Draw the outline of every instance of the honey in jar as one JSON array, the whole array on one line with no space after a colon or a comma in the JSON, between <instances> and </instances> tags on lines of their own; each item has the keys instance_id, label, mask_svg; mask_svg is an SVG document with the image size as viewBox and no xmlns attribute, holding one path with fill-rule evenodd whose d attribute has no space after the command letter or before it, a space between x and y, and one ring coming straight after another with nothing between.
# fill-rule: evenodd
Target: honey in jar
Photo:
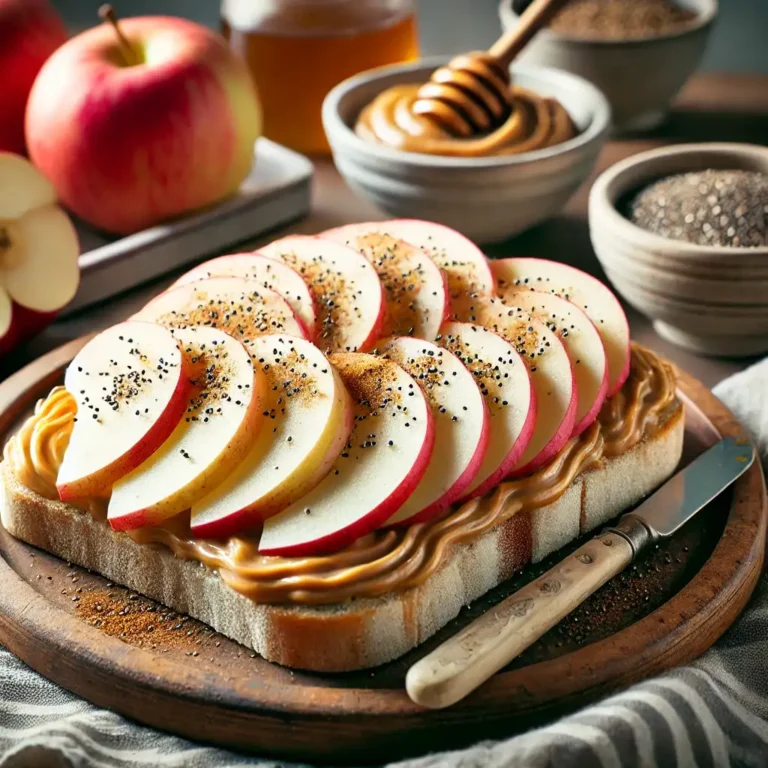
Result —
<instances>
[{"instance_id":1,"label":"honey in jar","mask_svg":"<svg viewBox=\"0 0 768 768\"><path fill-rule=\"evenodd\" d=\"M361 71L388 64L418 59L417 26L412 0L223 0L221 8L223 33L232 48L246 60L259 92L264 114L264 136L307 154L328 152L328 148L321 122L321 108L324 97L339 82Z\"/></svg>"}]
</instances>

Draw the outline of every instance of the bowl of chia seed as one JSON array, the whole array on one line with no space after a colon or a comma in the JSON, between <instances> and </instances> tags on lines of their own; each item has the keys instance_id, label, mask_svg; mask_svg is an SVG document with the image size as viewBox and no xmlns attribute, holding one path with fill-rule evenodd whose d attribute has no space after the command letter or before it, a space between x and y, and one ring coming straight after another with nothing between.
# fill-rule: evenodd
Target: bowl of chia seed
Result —
<instances>
[{"instance_id":1,"label":"bowl of chia seed","mask_svg":"<svg viewBox=\"0 0 768 768\"><path fill-rule=\"evenodd\" d=\"M705 50L710 30L718 10L718 0L570 0L545 29L541 30L518 57L518 62L558 68L577 74L592 82L606 95L612 109L614 129L618 131L643 130L656 126L664 120L669 104L698 66ZM514 28L527 0L501 0L499 10L502 27L506 30Z\"/></svg>"},{"instance_id":2,"label":"bowl of chia seed","mask_svg":"<svg viewBox=\"0 0 768 768\"><path fill-rule=\"evenodd\" d=\"M620 294L638 310L652 319L658 333L666 338L700 352L721 355L749 355L768 351L768 147L744 144L712 143L670 146L635 155L607 169L592 186L589 203L590 234L595 253Z\"/></svg>"}]
</instances>

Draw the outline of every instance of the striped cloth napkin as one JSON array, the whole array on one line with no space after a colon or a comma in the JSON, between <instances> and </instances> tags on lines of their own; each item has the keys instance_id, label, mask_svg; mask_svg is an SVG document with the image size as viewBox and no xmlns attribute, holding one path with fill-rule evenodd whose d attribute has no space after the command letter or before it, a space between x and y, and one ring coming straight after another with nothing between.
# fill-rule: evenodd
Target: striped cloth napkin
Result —
<instances>
[{"instance_id":1,"label":"striped cloth napkin","mask_svg":"<svg viewBox=\"0 0 768 768\"><path fill-rule=\"evenodd\" d=\"M748 768L768 767L768 579L763 578L748 609L717 644L694 663L638 685L546 727L503 741L482 743L463 751L435 754L396 764L396 768L469 768L491 766L510 768L598 766L605 768L667 768L697 766ZM111 712L98 709L37 675L0 647L0 768L147 768L151 767L225 768L250 765L260 768L289 768L288 764L248 757L196 744L137 725ZM764 468L768 469L768 407L764 404L768 385L768 359L721 383L714 391L755 434Z\"/></svg>"}]
</instances>

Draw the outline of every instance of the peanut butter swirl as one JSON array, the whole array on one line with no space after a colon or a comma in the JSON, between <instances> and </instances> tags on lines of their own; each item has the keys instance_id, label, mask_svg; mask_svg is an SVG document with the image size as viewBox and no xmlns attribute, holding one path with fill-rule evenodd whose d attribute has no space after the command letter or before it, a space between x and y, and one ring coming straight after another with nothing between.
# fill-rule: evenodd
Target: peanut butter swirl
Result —
<instances>
[{"instance_id":1,"label":"peanut butter swirl","mask_svg":"<svg viewBox=\"0 0 768 768\"><path fill-rule=\"evenodd\" d=\"M58 499L56 480L73 428L77 407L74 397L62 387L55 387L46 399L38 402L32 416L26 420L18 432L6 445L3 458L8 461L18 479L24 486L48 499Z\"/></svg>"},{"instance_id":2,"label":"peanut butter swirl","mask_svg":"<svg viewBox=\"0 0 768 768\"><path fill-rule=\"evenodd\" d=\"M570 440L553 461L529 477L500 484L490 495L449 510L439 518L401 530L378 531L331 555L300 558L263 557L257 553L258 537L233 537L225 541L194 540L190 534L188 515L180 515L165 525L138 529L130 534L135 541L167 546L180 558L200 561L219 572L222 579L235 590L261 603L316 605L334 603L357 597L374 597L420 584L438 569L458 543L473 540L513 516L557 501L578 474L599 466L604 458L623 453L662 427L666 419L680 407L675 397L675 378L672 368L647 349L635 345L632 350L631 373L622 390L604 405L598 420L577 438ZM5 447L5 458L22 484L49 499L57 499L55 480L71 430L75 410L74 399L60 386L37 406L34 413ZM105 504L87 506L91 513L105 516Z\"/></svg>"},{"instance_id":3,"label":"peanut butter swirl","mask_svg":"<svg viewBox=\"0 0 768 768\"><path fill-rule=\"evenodd\" d=\"M517 154L556 145L574 137L577 132L573 122L564 107L556 99L540 96L516 85L511 88L512 109L509 118L493 132L471 139L458 138L433 120L415 113L413 107L420 85L403 85L390 88L380 94L362 110L355 127L356 134L365 140L405 151L447 156L472 157Z\"/></svg>"}]
</instances>

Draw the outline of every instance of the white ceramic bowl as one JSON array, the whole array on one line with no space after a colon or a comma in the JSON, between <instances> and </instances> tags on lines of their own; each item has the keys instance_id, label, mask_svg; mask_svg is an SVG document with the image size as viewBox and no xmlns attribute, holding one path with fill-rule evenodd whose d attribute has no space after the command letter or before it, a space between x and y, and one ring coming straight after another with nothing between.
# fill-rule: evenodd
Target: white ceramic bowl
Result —
<instances>
[{"instance_id":1,"label":"white ceramic bowl","mask_svg":"<svg viewBox=\"0 0 768 768\"><path fill-rule=\"evenodd\" d=\"M409 64L385 67L366 72L342 82L329 93L323 104L323 123L337 168L351 186L372 200L381 210L394 217L422 218L451 226L477 242L485 243L503 240L535 225L559 211L592 171L598 154L606 139L610 121L610 110L604 97L592 84L572 74L536 67L514 68L514 81L541 94L555 97L563 104L580 130L579 136L559 145L519 155L479 158L446 157L402 151L364 141L352 130L361 109L383 90L397 84L425 82L436 67L446 63L443 58Z\"/></svg>"},{"instance_id":2,"label":"white ceramic bowl","mask_svg":"<svg viewBox=\"0 0 768 768\"><path fill-rule=\"evenodd\" d=\"M704 52L710 30L718 9L717 0L675 0L679 5L697 11L698 19L680 32L651 38L619 41L598 39L569 38L548 29L541 30L520 55L519 64L554 67L577 74L594 83L607 97L613 112L614 125L619 130L647 129L662 122L671 101L697 67ZM502 27L506 30L515 26L519 18L513 11L512 0L501 0L499 11Z\"/></svg>"},{"instance_id":3,"label":"white ceramic bowl","mask_svg":"<svg viewBox=\"0 0 768 768\"><path fill-rule=\"evenodd\" d=\"M750 355L768 351L768 247L746 248L704 246L667 239L634 225L619 209L627 197L655 180L668 175L706 169L741 169L768 173L768 148L755 145L712 143L671 146L634 155L608 169L596 181L590 193L589 208L590 235L595 252L607 275L618 291L631 305L653 320L657 331L666 338L699 352L722 355Z\"/></svg>"}]
</instances>

